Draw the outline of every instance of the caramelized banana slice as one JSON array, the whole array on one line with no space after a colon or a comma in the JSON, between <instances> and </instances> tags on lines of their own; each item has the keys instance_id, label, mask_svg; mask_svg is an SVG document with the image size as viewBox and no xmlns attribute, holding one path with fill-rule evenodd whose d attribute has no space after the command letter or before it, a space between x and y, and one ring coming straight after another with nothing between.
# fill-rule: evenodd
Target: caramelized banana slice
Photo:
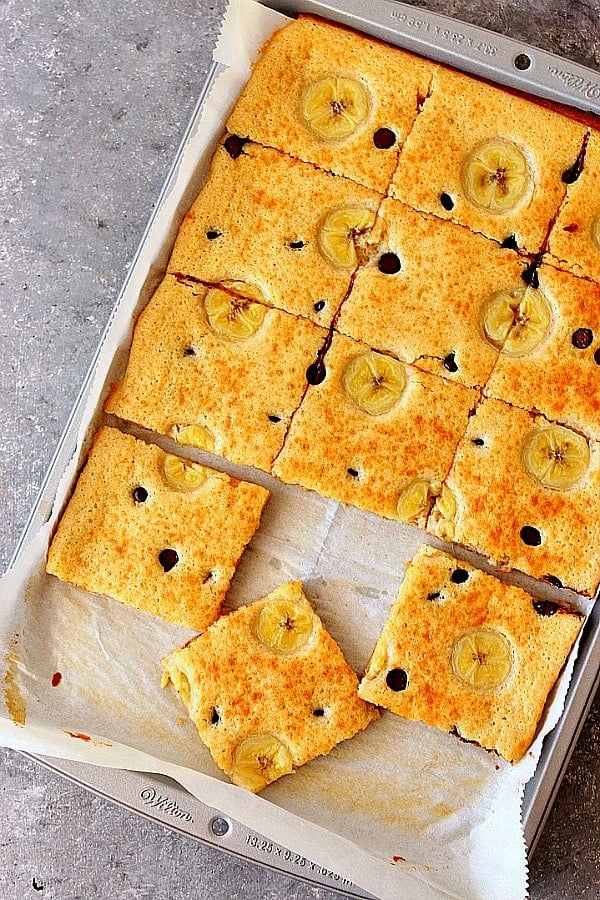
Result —
<instances>
[{"instance_id":1,"label":"caramelized banana slice","mask_svg":"<svg viewBox=\"0 0 600 900\"><path fill-rule=\"evenodd\" d=\"M504 634L492 629L481 629L466 633L456 641L452 653L452 668L457 677L470 686L478 690L492 690L502 687L507 681L514 666L514 654L512 644Z\"/></svg>"},{"instance_id":2,"label":"caramelized banana slice","mask_svg":"<svg viewBox=\"0 0 600 900\"><path fill-rule=\"evenodd\" d=\"M552 318L552 311L547 299L540 290L524 285L520 285L514 288L498 291L483 304L480 317L484 335L491 344L510 356L519 357L531 352L546 338L550 329Z\"/></svg>"},{"instance_id":3,"label":"caramelized banana slice","mask_svg":"<svg viewBox=\"0 0 600 900\"><path fill-rule=\"evenodd\" d=\"M207 292L204 302L207 318L210 326L217 335L234 342L245 340L255 334L263 323L267 310L265 306L244 298L233 296L220 289L216 288Z\"/></svg>"},{"instance_id":4,"label":"caramelized banana slice","mask_svg":"<svg viewBox=\"0 0 600 900\"><path fill-rule=\"evenodd\" d=\"M544 486L554 490L567 490L579 482L588 470L590 462L590 452L588 442L580 435L562 426L555 425L534 430L527 435L522 448L522 458L525 469L530 475Z\"/></svg>"},{"instance_id":5,"label":"caramelized banana slice","mask_svg":"<svg viewBox=\"0 0 600 900\"><path fill-rule=\"evenodd\" d=\"M349 270L356 268L358 261L358 257L356 245L359 239L372 228L375 218L375 212L363 207L346 207L334 211L326 217L319 231L318 240L320 249L324 256L337 267Z\"/></svg>"},{"instance_id":6,"label":"caramelized banana slice","mask_svg":"<svg viewBox=\"0 0 600 900\"><path fill-rule=\"evenodd\" d=\"M359 409L371 415L376 416L388 413L397 405L407 385L407 378L404 367L398 360L371 351L353 358L346 367L342 380L346 392Z\"/></svg>"},{"instance_id":7,"label":"caramelized banana slice","mask_svg":"<svg viewBox=\"0 0 600 900\"><path fill-rule=\"evenodd\" d=\"M301 102L301 112L306 125L320 138L325 141L339 141L351 136L368 117L370 106L369 93L360 81L352 77L346 76L329 75L309 85L304 91Z\"/></svg>"},{"instance_id":8,"label":"caramelized banana slice","mask_svg":"<svg viewBox=\"0 0 600 900\"><path fill-rule=\"evenodd\" d=\"M502 214L510 212L521 203L530 191L532 178L527 161L522 151L513 142L497 139L482 144L475 148L465 160L462 173L463 188L468 199L476 206L495 214Z\"/></svg>"},{"instance_id":9,"label":"caramelized banana slice","mask_svg":"<svg viewBox=\"0 0 600 900\"><path fill-rule=\"evenodd\" d=\"M455 533L455 523L458 507L456 498L452 490L444 483L432 513L432 524L434 533L443 540L452 541Z\"/></svg>"},{"instance_id":10,"label":"caramelized banana slice","mask_svg":"<svg viewBox=\"0 0 600 900\"><path fill-rule=\"evenodd\" d=\"M259 615L256 629L257 637L264 647L278 654L287 656L296 654L307 645L313 633L315 620L311 611L287 599L274 599L262 608Z\"/></svg>"},{"instance_id":11,"label":"caramelized banana slice","mask_svg":"<svg viewBox=\"0 0 600 900\"><path fill-rule=\"evenodd\" d=\"M174 425L170 431L170 436L175 439L178 443L184 444L211 452L215 451L215 441L214 437L208 429L203 424L189 424L187 425Z\"/></svg>"},{"instance_id":12,"label":"caramelized banana slice","mask_svg":"<svg viewBox=\"0 0 600 900\"><path fill-rule=\"evenodd\" d=\"M231 778L234 783L252 792L257 793L272 782L285 775L290 774L293 770L291 751L277 738L269 734L254 734L242 741L238 746L235 752Z\"/></svg>"},{"instance_id":13,"label":"caramelized banana slice","mask_svg":"<svg viewBox=\"0 0 600 900\"><path fill-rule=\"evenodd\" d=\"M163 467L165 478L168 484L175 489L184 492L190 492L196 490L204 484L209 476L208 470L203 466L197 463L184 459L173 454L166 454Z\"/></svg>"},{"instance_id":14,"label":"caramelized banana slice","mask_svg":"<svg viewBox=\"0 0 600 900\"><path fill-rule=\"evenodd\" d=\"M430 510L435 497L439 496L441 489L440 482L431 482L424 478L415 478L407 485L401 493L398 501L397 512L400 520L409 524L423 525Z\"/></svg>"}]
</instances>

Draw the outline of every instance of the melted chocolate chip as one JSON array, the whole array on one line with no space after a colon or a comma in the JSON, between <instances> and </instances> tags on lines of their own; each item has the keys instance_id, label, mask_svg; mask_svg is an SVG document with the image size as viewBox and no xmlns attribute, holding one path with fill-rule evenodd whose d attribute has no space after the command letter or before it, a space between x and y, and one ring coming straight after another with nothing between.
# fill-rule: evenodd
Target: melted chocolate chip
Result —
<instances>
[{"instance_id":1,"label":"melted chocolate chip","mask_svg":"<svg viewBox=\"0 0 600 900\"><path fill-rule=\"evenodd\" d=\"M442 594L438 591L439 592L433 592L428 594L427 599L428 601L432 602L437 600L441 598Z\"/></svg>"},{"instance_id":2,"label":"melted chocolate chip","mask_svg":"<svg viewBox=\"0 0 600 900\"><path fill-rule=\"evenodd\" d=\"M501 248L506 249L511 249L515 251L519 251L519 249L515 234L511 234L503 240L501 244Z\"/></svg>"},{"instance_id":3,"label":"melted chocolate chip","mask_svg":"<svg viewBox=\"0 0 600 900\"><path fill-rule=\"evenodd\" d=\"M301 250L305 246L304 241L300 240L296 241L293 241L288 244L289 248L293 250Z\"/></svg>"},{"instance_id":4,"label":"melted chocolate chip","mask_svg":"<svg viewBox=\"0 0 600 900\"><path fill-rule=\"evenodd\" d=\"M474 445L479 446L484 446L484 439L480 438L475 438L471 441Z\"/></svg>"},{"instance_id":5,"label":"melted chocolate chip","mask_svg":"<svg viewBox=\"0 0 600 900\"><path fill-rule=\"evenodd\" d=\"M400 260L396 254L392 252L386 252L379 258L378 265L379 271L384 274L391 275L396 274L401 268L401 264Z\"/></svg>"},{"instance_id":6,"label":"melted chocolate chip","mask_svg":"<svg viewBox=\"0 0 600 900\"><path fill-rule=\"evenodd\" d=\"M321 384L324 380L327 374L323 359L319 359L311 364L306 371L306 379L309 384L315 386Z\"/></svg>"},{"instance_id":7,"label":"melted chocolate chip","mask_svg":"<svg viewBox=\"0 0 600 900\"><path fill-rule=\"evenodd\" d=\"M591 329L587 328L579 328L572 334L572 343L575 348L580 349L586 349L593 343L593 333Z\"/></svg>"},{"instance_id":8,"label":"melted chocolate chip","mask_svg":"<svg viewBox=\"0 0 600 900\"><path fill-rule=\"evenodd\" d=\"M542 579L558 588L563 588L563 584L561 580L555 576L548 574Z\"/></svg>"},{"instance_id":9,"label":"melted chocolate chip","mask_svg":"<svg viewBox=\"0 0 600 900\"><path fill-rule=\"evenodd\" d=\"M448 193L444 192L440 196L440 202L442 206L445 210L450 211L453 209L455 204L453 198Z\"/></svg>"},{"instance_id":10,"label":"melted chocolate chip","mask_svg":"<svg viewBox=\"0 0 600 900\"><path fill-rule=\"evenodd\" d=\"M220 716L218 711L214 706L211 711L211 716L210 720L212 725L214 725L218 724L220 720Z\"/></svg>"},{"instance_id":11,"label":"melted chocolate chip","mask_svg":"<svg viewBox=\"0 0 600 900\"><path fill-rule=\"evenodd\" d=\"M137 486L132 493L135 503L140 504L145 502L148 498L148 491L142 486Z\"/></svg>"},{"instance_id":12,"label":"melted chocolate chip","mask_svg":"<svg viewBox=\"0 0 600 900\"><path fill-rule=\"evenodd\" d=\"M359 473L356 469L352 468L348 468L347 470L348 474L352 476L353 478L357 478L359 477Z\"/></svg>"},{"instance_id":13,"label":"melted chocolate chip","mask_svg":"<svg viewBox=\"0 0 600 900\"><path fill-rule=\"evenodd\" d=\"M551 616L557 613L560 607L557 603L549 600L533 600L533 606L536 612L537 613L542 616Z\"/></svg>"},{"instance_id":14,"label":"melted chocolate chip","mask_svg":"<svg viewBox=\"0 0 600 900\"><path fill-rule=\"evenodd\" d=\"M318 312L322 311L325 307L326 304L324 300L321 300L314 303L314 309L317 313Z\"/></svg>"},{"instance_id":15,"label":"melted chocolate chip","mask_svg":"<svg viewBox=\"0 0 600 900\"><path fill-rule=\"evenodd\" d=\"M598 365L600 365L600 348L599 348L595 351L594 356L594 362Z\"/></svg>"},{"instance_id":16,"label":"melted chocolate chip","mask_svg":"<svg viewBox=\"0 0 600 900\"><path fill-rule=\"evenodd\" d=\"M396 668L389 671L386 676L386 683L389 688L395 692L400 692L405 690L408 685L408 676L405 670L400 668Z\"/></svg>"},{"instance_id":17,"label":"melted chocolate chip","mask_svg":"<svg viewBox=\"0 0 600 900\"><path fill-rule=\"evenodd\" d=\"M191 347L186 347L183 352L183 356L186 357L192 356L196 355L196 351Z\"/></svg>"},{"instance_id":18,"label":"melted chocolate chip","mask_svg":"<svg viewBox=\"0 0 600 900\"><path fill-rule=\"evenodd\" d=\"M244 145L248 142L249 138L243 138L237 135L229 135L224 143L224 147L233 159L237 159L242 153Z\"/></svg>"},{"instance_id":19,"label":"melted chocolate chip","mask_svg":"<svg viewBox=\"0 0 600 900\"><path fill-rule=\"evenodd\" d=\"M209 241L212 241L216 239L221 236L220 232L216 230L210 230L206 232L206 236Z\"/></svg>"},{"instance_id":20,"label":"melted chocolate chip","mask_svg":"<svg viewBox=\"0 0 600 900\"><path fill-rule=\"evenodd\" d=\"M521 528L520 535L521 539L526 545L533 546L539 546L543 540L538 529L532 526L525 526Z\"/></svg>"},{"instance_id":21,"label":"melted chocolate chip","mask_svg":"<svg viewBox=\"0 0 600 900\"><path fill-rule=\"evenodd\" d=\"M562 175L562 181L566 184L571 184L577 181L582 173L584 166L585 157L589 138L589 133L586 133L583 143L577 158L572 166L565 170Z\"/></svg>"},{"instance_id":22,"label":"melted chocolate chip","mask_svg":"<svg viewBox=\"0 0 600 900\"><path fill-rule=\"evenodd\" d=\"M458 371L458 366L455 360L455 354L456 353L452 352L447 355L443 361L443 365L448 371L453 373Z\"/></svg>"},{"instance_id":23,"label":"melted chocolate chip","mask_svg":"<svg viewBox=\"0 0 600 900\"><path fill-rule=\"evenodd\" d=\"M539 289L539 277L538 270L541 263L541 256L539 255L534 258L529 266L521 273L521 277L525 284L535 289Z\"/></svg>"},{"instance_id":24,"label":"melted chocolate chip","mask_svg":"<svg viewBox=\"0 0 600 900\"><path fill-rule=\"evenodd\" d=\"M458 568L452 572L450 580L455 584L459 584L463 583L467 581L469 577L469 573L466 569Z\"/></svg>"},{"instance_id":25,"label":"melted chocolate chip","mask_svg":"<svg viewBox=\"0 0 600 900\"><path fill-rule=\"evenodd\" d=\"M325 710L322 708L317 708L312 711L313 716L317 717L321 717L325 715Z\"/></svg>"},{"instance_id":26,"label":"melted chocolate chip","mask_svg":"<svg viewBox=\"0 0 600 900\"><path fill-rule=\"evenodd\" d=\"M280 422L281 422L281 417L276 415L269 415L268 417L271 422L276 424Z\"/></svg>"},{"instance_id":27,"label":"melted chocolate chip","mask_svg":"<svg viewBox=\"0 0 600 900\"><path fill-rule=\"evenodd\" d=\"M392 130L384 127L379 129L374 133L373 140L374 144L377 149L389 149L395 144L397 139L396 136Z\"/></svg>"},{"instance_id":28,"label":"melted chocolate chip","mask_svg":"<svg viewBox=\"0 0 600 900\"><path fill-rule=\"evenodd\" d=\"M176 551L171 548L166 548L159 553L159 561L166 573L173 569L175 565L179 562L179 557Z\"/></svg>"}]
</instances>

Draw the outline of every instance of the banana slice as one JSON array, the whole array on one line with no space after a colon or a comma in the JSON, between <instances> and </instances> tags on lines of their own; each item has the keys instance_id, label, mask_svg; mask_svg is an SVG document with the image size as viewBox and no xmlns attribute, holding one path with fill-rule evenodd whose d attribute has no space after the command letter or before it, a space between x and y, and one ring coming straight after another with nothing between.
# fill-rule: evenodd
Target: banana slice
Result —
<instances>
[{"instance_id":1,"label":"banana slice","mask_svg":"<svg viewBox=\"0 0 600 900\"><path fill-rule=\"evenodd\" d=\"M190 492L196 490L204 484L209 476L208 470L201 465L177 456L173 454L167 454L165 458L163 468L166 481L174 489L184 492Z\"/></svg>"},{"instance_id":2,"label":"banana slice","mask_svg":"<svg viewBox=\"0 0 600 900\"><path fill-rule=\"evenodd\" d=\"M519 357L531 352L545 339L549 331L552 319L552 313L550 305L544 294L540 290L524 285L520 285L514 288L499 291L483 303L480 317L484 335L491 344L510 356Z\"/></svg>"},{"instance_id":3,"label":"banana slice","mask_svg":"<svg viewBox=\"0 0 600 900\"><path fill-rule=\"evenodd\" d=\"M170 431L170 436L175 439L178 443L184 444L211 452L215 451L215 441L214 437L208 429L204 425L198 424L190 424L186 425L174 425Z\"/></svg>"},{"instance_id":4,"label":"banana slice","mask_svg":"<svg viewBox=\"0 0 600 900\"><path fill-rule=\"evenodd\" d=\"M432 517L431 521L434 528L434 533L443 540L452 541L455 534L455 523L458 507L456 498L452 490L445 483L441 488L437 501L432 513Z\"/></svg>"},{"instance_id":5,"label":"banana slice","mask_svg":"<svg viewBox=\"0 0 600 900\"><path fill-rule=\"evenodd\" d=\"M306 647L314 631L315 619L311 611L287 599L275 599L264 605L260 612L256 628L256 635L265 648L278 654L288 656L297 654Z\"/></svg>"},{"instance_id":6,"label":"banana slice","mask_svg":"<svg viewBox=\"0 0 600 900\"><path fill-rule=\"evenodd\" d=\"M376 416L388 413L397 405L407 385L407 377L403 364L397 360L371 351L353 358L346 367L342 380L345 391L359 409L371 415Z\"/></svg>"},{"instance_id":7,"label":"banana slice","mask_svg":"<svg viewBox=\"0 0 600 900\"><path fill-rule=\"evenodd\" d=\"M497 139L479 145L469 155L464 162L462 174L463 188L468 199L476 206L495 214L503 214L511 211L520 204L529 193L532 185L532 176L526 159L522 151L513 142Z\"/></svg>"},{"instance_id":8,"label":"banana slice","mask_svg":"<svg viewBox=\"0 0 600 900\"><path fill-rule=\"evenodd\" d=\"M398 501L397 512L400 520L409 524L423 525L430 510L435 497L439 496L442 487L438 481L433 483L423 478L415 478L407 485L401 493Z\"/></svg>"},{"instance_id":9,"label":"banana slice","mask_svg":"<svg viewBox=\"0 0 600 900\"><path fill-rule=\"evenodd\" d=\"M237 342L247 339L256 333L262 324L267 311L266 307L241 297L233 296L216 288L208 291L204 301L204 305L209 324L215 333L228 340Z\"/></svg>"},{"instance_id":10,"label":"banana slice","mask_svg":"<svg viewBox=\"0 0 600 900\"><path fill-rule=\"evenodd\" d=\"M242 741L238 746L235 752L231 777L234 783L252 792L257 793L272 782L285 775L289 774L293 771L292 756L288 748L275 736L268 734L254 734Z\"/></svg>"},{"instance_id":11,"label":"banana slice","mask_svg":"<svg viewBox=\"0 0 600 900\"><path fill-rule=\"evenodd\" d=\"M468 685L478 690L491 690L499 688L507 682L514 665L513 645L505 635L492 629L479 629L462 635L455 643L452 653L452 668L455 675Z\"/></svg>"},{"instance_id":12,"label":"banana slice","mask_svg":"<svg viewBox=\"0 0 600 900\"><path fill-rule=\"evenodd\" d=\"M590 451L588 443L582 436L562 426L555 425L533 430L525 439L522 449L522 461L527 472L545 487L555 490L567 490L579 482L588 470L590 462Z\"/></svg>"},{"instance_id":13,"label":"banana slice","mask_svg":"<svg viewBox=\"0 0 600 900\"><path fill-rule=\"evenodd\" d=\"M600 215L599 213L592 225L591 233L592 235L592 239L600 249Z\"/></svg>"},{"instance_id":14,"label":"banana slice","mask_svg":"<svg viewBox=\"0 0 600 900\"><path fill-rule=\"evenodd\" d=\"M337 267L349 270L354 269L358 263L357 242L372 228L375 218L375 212L363 207L346 207L334 211L327 216L321 226L318 236L319 247L324 256Z\"/></svg>"},{"instance_id":15,"label":"banana slice","mask_svg":"<svg viewBox=\"0 0 600 900\"><path fill-rule=\"evenodd\" d=\"M306 125L321 139L327 141L339 141L351 136L368 117L370 106L369 93L360 81L348 76L329 75L312 83L304 90L301 101L301 112Z\"/></svg>"}]
</instances>

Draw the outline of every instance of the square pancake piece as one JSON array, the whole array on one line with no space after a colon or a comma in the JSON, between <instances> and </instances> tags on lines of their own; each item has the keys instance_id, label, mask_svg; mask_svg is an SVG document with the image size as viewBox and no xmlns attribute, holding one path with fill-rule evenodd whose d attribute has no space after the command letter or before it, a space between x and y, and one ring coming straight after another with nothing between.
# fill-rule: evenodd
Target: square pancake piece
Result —
<instances>
[{"instance_id":1,"label":"square pancake piece","mask_svg":"<svg viewBox=\"0 0 600 900\"><path fill-rule=\"evenodd\" d=\"M533 407L550 419L574 428L595 439L600 441L600 392L598 387L600 376L600 284L558 270L543 263L538 270L538 289L528 288L524 296L533 323L531 347L521 344L521 350L515 355L511 339L505 344L485 389L486 394L523 408ZM525 338L529 325L527 321L523 327Z\"/></svg>"},{"instance_id":2,"label":"square pancake piece","mask_svg":"<svg viewBox=\"0 0 600 900\"><path fill-rule=\"evenodd\" d=\"M424 526L430 508L452 463L456 448L466 428L469 414L479 396L476 391L420 371L386 355L373 352L368 346L336 333L324 360L323 380L309 388L302 404L294 417L283 448L271 471L284 482L299 484L323 495L386 517Z\"/></svg>"},{"instance_id":3,"label":"square pancake piece","mask_svg":"<svg viewBox=\"0 0 600 900\"><path fill-rule=\"evenodd\" d=\"M137 321L126 374L106 401L106 411L188 444L222 455L233 461L268 471L283 442L293 411L298 407L307 385L306 373L328 333L311 322L215 288L194 284L183 284L171 275L166 277Z\"/></svg>"},{"instance_id":4,"label":"square pancake piece","mask_svg":"<svg viewBox=\"0 0 600 900\"><path fill-rule=\"evenodd\" d=\"M242 553L258 527L269 492L260 486L240 481L206 467L189 462L112 428L103 427L97 434L73 494L60 521L48 553L47 572L88 591L106 595L177 624L201 631L216 619Z\"/></svg>"},{"instance_id":5,"label":"square pancake piece","mask_svg":"<svg viewBox=\"0 0 600 900\"><path fill-rule=\"evenodd\" d=\"M567 187L567 197L549 237L549 252L556 264L577 274L600 282L600 131L595 130L590 133L583 160L583 168L578 178Z\"/></svg>"},{"instance_id":6,"label":"square pancake piece","mask_svg":"<svg viewBox=\"0 0 600 900\"><path fill-rule=\"evenodd\" d=\"M406 718L422 721L494 751L513 764L522 758L533 741L549 693L581 628L583 616L553 601L535 599L521 589L504 583L433 548L423 547L409 565L396 602L383 629L359 689L360 696Z\"/></svg>"},{"instance_id":7,"label":"square pancake piece","mask_svg":"<svg viewBox=\"0 0 600 900\"><path fill-rule=\"evenodd\" d=\"M486 337L482 325L482 310L497 291L513 291L524 287L521 277L526 264L515 252L465 228L413 210L395 200L385 200L366 245L374 253L369 263L359 269L336 326L338 330L363 341L375 349L388 352L420 368L470 386L483 386L497 358L498 350Z\"/></svg>"},{"instance_id":8,"label":"square pancake piece","mask_svg":"<svg viewBox=\"0 0 600 900\"><path fill-rule=\"evenodd\" d=\"M385 193L396 165L399 151L415 119L420 104L427 93L435 64L345 28L302 16L273 35L263 49L262 54L227 123L231 132L277 149Z\"/></svg>"},{"instance_id":9,"label":"square pancake piece","mask_svg":"<svg viewBox=\"0 0 600 900\"><path fill-rule=\"evenodd\" d=\"M431 95L426 101L404 146L392 187L392 195L411 206L455 221L501 242L510 238L522 250L536 254L541 248L567 191L563 176L576 162L586 135L585 127L530 100L452 70L439 68L434 75Z\"/></svg>"},{"instance_id":10,"label":"square pancake piece","mask_svg":"<svg viewBox=\"0 0 600 900\"><path fill-rule=\"evenodd\" d=\"M485 399L470 419L467 431L460 444L450 473L428 521L428 531L476 550L502 568L520 570L536 578L557 582L587 596L593 596L600 581L600 444L539 414L513 407L494 399Z\"/></svg>"},{"instance_id":11,"label":"square pancake piece","mask_svg":"<svg viewBox=\"0 0 600 900\"><path fill-rule=\"evenodd\" d=\"M218 147L212 162L207 182L182 222L168 267L169 272L194 277L206 283L223 283L240 294L328 326L347 292L352 274L358 263L356 244L372 225L381 199L378 194L347 179L336 176L274 150L228 136Z\"/></svg>"},{"instance_id":12,"label":"square pancake piece","mask_svg":"<svg viewBox=\"0 0 600 900\"><path fill-rule=\"evenodd\" d=\"M238 785L255 792L320 755L327 755L334 746L361 731L380 714L357 696L358 679L304 595L300 581L282 585L265 597L223 617L204 633L164 659L163 686L173 683L216 764Z\"/></svg>"}]
</instances>

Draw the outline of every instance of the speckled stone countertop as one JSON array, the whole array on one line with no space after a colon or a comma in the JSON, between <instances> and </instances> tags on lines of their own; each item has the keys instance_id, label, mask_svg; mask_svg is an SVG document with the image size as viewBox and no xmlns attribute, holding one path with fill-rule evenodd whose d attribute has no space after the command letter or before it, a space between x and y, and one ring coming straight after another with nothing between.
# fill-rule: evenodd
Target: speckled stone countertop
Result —
<instances>
[{"instance_id":1,"label":"speckled stone countertop","mask_svg":"<svg viewBox=\"0 0 600 900\"><path fill-rule=\"evenodd\" d=\"M206 75L225 1L91 0L5 0L1 6L2 172L0 179L2 214L0 313L0 568L5 569L63 428ZM209 897L278 898L332 898L336 895L225 855L129 813L12 752L0 750L0 898L141 898ZM596 698L531 866L531 897L535 900L568 900L600 897L600 700ZM446 13L553 51L598 70L600 66L600 2L596 0L417 0L414 5Z\"/></svg>"}]
</instances>

